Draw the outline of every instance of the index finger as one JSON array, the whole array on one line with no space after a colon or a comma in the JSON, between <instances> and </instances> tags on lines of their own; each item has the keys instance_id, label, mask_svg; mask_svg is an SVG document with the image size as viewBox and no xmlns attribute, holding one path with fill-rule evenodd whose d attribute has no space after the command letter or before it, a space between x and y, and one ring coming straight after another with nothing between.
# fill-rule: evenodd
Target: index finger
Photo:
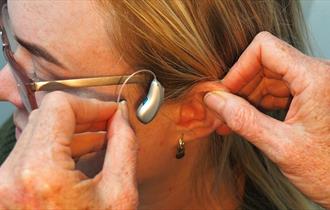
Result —
<instances>
[{"instance_id":1,"label":"index finger","mask_svg":"<svg viewBox=\"0 0 330 210\"><path fill-rule=\"evenodd\" d=\"M76 128L77 124L91 124L99 122L107 121L112 118L117 109L117 103L113 102L105 102L94 99L83 98L72 95L62 92L53 92L46 95L39 109L39 113L38 120L40 125L44 128L39 131L40 133L44 133L48 135L57 135L61 134L62 138L65 136L70 139Z\"/></svg>"},{"instance_id":2,"label":"index finger","mask_svg":"<svg viewBox=\"0 0 330 210\"><path fill-rule=\"evenodd\" d=\"M285 42L279 39L267 32L261 32L256 36L252 42L243 53L225 77L222 82L231 92L236 93L240 90L259 73L267 69L268 73L272 73L281 75L283 80L287 82L290 88L291 93L295 93L300 92L308 83L303 84L301 83L307 80L301 79L308 68L305 61L307 56L303 55L302 53ZM295 83L299 81L298 85Z\"/></svg>"}]
</instances>

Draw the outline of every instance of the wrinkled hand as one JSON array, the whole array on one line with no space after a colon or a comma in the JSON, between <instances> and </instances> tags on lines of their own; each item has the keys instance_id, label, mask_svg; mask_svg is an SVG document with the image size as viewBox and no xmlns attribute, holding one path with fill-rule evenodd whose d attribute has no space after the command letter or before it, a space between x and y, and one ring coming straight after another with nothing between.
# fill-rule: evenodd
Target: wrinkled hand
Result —
<instances>
[{"instance_id":1,"label":"wrinkled hand","mask_svg":"<svg viewBox=\"0 0 330 210\"><path fill-rule=\"evenodd\" d=\"M29 121L14 149L0 169L0 209L133 209L137 208L138 196L136 185L135 169L137 146L135 135L128 123L128 114L126 104L122 102L117 108L117 104L112 102L103 102L93 99L84 99L60 92L48 93L38 110L33 111L29 117ZM72 156L78 157L87 153L102 149L103 140L100 140L99 131L107 131L106 141L107 145L106 154L102 171L95 178L88 178L81 172L75 169L75 163ZM79 147L79 141L85 142Z\"/></svg>"},{"instance_id":2,"label":"wrinkled hand","mask_svg":"<svg viewBox=\"0 0 330 210\"><path fill-rule=\"evenodd\" d=\"M261 113L243 98L224 91L219 91L207 94L204 99L205 103L219 115L232 130L243 136L267 155L273 161L277 164L283 173L295 186L312 199L325 207L330 208L330 84L330 68L329 63L306 56L286 43L266 32L261 32L252 42L226 76L221 84L235 94L242 95L253 103L270 108L284 107L290 92L293 98L284 122L278 121Z\"/></svg>"}]
</instances>

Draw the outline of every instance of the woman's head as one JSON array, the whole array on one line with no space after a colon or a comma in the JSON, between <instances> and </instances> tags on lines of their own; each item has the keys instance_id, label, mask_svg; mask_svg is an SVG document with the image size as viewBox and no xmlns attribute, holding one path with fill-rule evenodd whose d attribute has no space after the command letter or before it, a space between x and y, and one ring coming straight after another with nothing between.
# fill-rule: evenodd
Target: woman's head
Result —
<instances>
[{"instance_id":1,"label":"woman's head","mask_svg":"<svg viewBox=\"0 0 330 210\"><path fill-rule=\"evenodd\" d=\"M10 18L15 34L23 40L41 46L62 62L60 66L43 59L37 51L26 50L27 46L18 48L15 57L27 70L29 75L33 75L33 71L43 80L47 80L129 74L139 69L150 69L156 74L158 79L165 88L166 99L155 119L148 125L141 124L135 116L135 110L145 95L146 86L130 85L125 87L123 97L128 100L131 126L135 129L140 145L138 165L138 178L142 188L146 191L149 186L174 186L173 177L177 177L178 181L191 182L191 172L197 180L207 181L198 172L221 182L228 181L225 189L232 187L235 195L236 180L243 174L252 180L268 199L279 207L288 206L297 207L296 201L280 197L282 192L296 193L273 165L248 143L233 135L223 138L215 134L214 130L223 123L203 105L203 97L206 92L219 86L216 81L223 77L258 32L266 30L287 41L300 49L304 49L300 20L301 16L297 1L271 0L264 1L200 0L170 1L95 0L89 1L8 1ZM75 91L71 93L87 97L94 97L106 100L114 100L118 93L118 87L99 87ZM20 108L15 117L18 127L23 128L27 118L16 92L7 93L3 90L0 95L3 99L10 100ZM180 160L175 159L176 148L181 134L186 142L186 156ZM1 82L5 81L11 89L15 89L15 83L6 65L0 76ZM38 102L42 101L43 93L37 93ZM277 184L283 186L281 190L271 189ZM294 198L301 199L298 193Z\"/></svg>"},{"instance_id":2,"label":"woman's head","mask_svg":"<svg viewBox=\"0 0 330 210\"><path fill-rule=\"evenodd\" d=\"M114 43L109 37L107 30L111 30L111 26L105 23L110 20L104 18L95 1L60 1L55 3L51 1L8 1L8 12L11 29L19 43L14 56L16 61L21 64L26 71L25 73L34 80L51 80L103 76L124 75L132 73L137 70L122 59L122 53L115 48ZM145 90L138 85L126 85L122 96L128 100L131 124L134 128L141 143L141 148L139 154L138 174L141 181L158 177L166 173L178 171L175 165L183 163L176 161L175 156L177 141L181 137L183 127L177 130L176 122L179 112L177 104L165 103L156 118L149 125L140 124L135 115L136 109L145 95ZM18 109L15 113L14 121L18 128L17 137L26 124L28 117L16 88L16 84L10 72L10 68L7 64L2 71L0 77L8 86L1 90L2 99L9 100L16 105ZM69 92L84 97L94 97L103 100L115 100L120 86L110 86L81 89ZM37 91L36 96L39 105L46 93ZM185 134L185 141L189 136ZM208 134L212 128L208 128Z\"/></svg>"},{"instance_id":3,"label":"woman's head","mask_svg":"<svg viewBox=\"0 0 330 210\"><path fill-rule=\"evenodd\" d=\"M232 135L221 138L214 131L214 125L222 124L212 118L202 103L198 103L205 92L213 88L207 81L216 81L223 78L226 73L257 34L262 31L268 31L299 49L306 52L307 48L304 41L306 37L299 2L294 0L268 0L264 1L246 0L242 1L222 0L157 1L115 1L99 0L104 18L110 20L106 22L109 36L118 51L122 53L126 61L135 69L144 68L150 69L155 72L159 81L165 86L167 103L181 103L181 109L184 113L185 108L182 104L188 103L191 114L199 117L187 117L185 125L188 132L202 127L197 123L206 124L210 122L209 130L204 129L204 135L200 135L201 138L192 138L194 143L203 145L200 155L200 159L205 166L213 168L215 175L215 183L227 181L235 188L240 174L245 174L259 190L265 194L267 199L281 209L290 208L302 208L303 199L283 177L274 165L257 150L238 136ZM284 112L268 113L278 118L283 118ZM205 144L197 142L202 138L210 140Z\"/></svg>"},{"instance_id":4,"label":"woman's head","mask_svg":"<svg viewBox=\"0 0 330 210\"><path fill-rule=\"evenodd\" d=\"M304 41L307 37L305 33L299 2L294 0L277 0L259 1L249 0L243 1L221 0L162 1L100 1L101 9L105 18L116 21L108 21L108 30L109 35L117 50L121 52L129 65L137 69L142 68L152 69L156 73L158 80L165 86L167 102L173 102L195 104L190 107L192 113L200 118L189 117L183 121L196 125L198 121L203 123L212 122L211 125L217 124L203 108L203 104L198 103L205 92L213 88L207 81L216 81L222 78L257 34L262 31L268 31L288 42L305 53L308 49ZM304 199L288 182L274 165L256 149L238 136L232 135L222 138L214 133L214 127L208 126L212 129L207 130L201 138L208 138L209 142L202 147L199 165L204 164L200 170L210 167L214 169L215 177L215 189L228 180L232 185L234 193L240 194L237 189L240 178L239 174L246 174L246 180L251 180L253 186L264 195L265 200L280 209L293 208L306 208L307 203ZM257 208L258 202L247 193L246 195L247 207L253 202ZM284 112L267 113L278 118L283 118ZM186 126L187 130L191 131L202 126ZM193 142L197 144L199 138L195 138ZM182 105L180 110L186 110Z\"/></svg>"}]
</instances>

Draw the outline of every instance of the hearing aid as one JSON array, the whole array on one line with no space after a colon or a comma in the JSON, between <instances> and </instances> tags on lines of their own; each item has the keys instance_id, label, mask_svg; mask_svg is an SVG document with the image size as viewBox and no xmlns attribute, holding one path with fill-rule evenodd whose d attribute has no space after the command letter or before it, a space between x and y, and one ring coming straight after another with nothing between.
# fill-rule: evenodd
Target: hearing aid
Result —
<instances>
[{"instance_id":1,"label":"hearing aid","mask_svg":"<svg viewBox=\"0 0 330 210\"><path fill-rule=\"evenodd\" d=\"M143 72L152 74L154 78L153 79L149 87L148 93L147 94L139 105L136 111L136 115L139 121L145 124L146 124L152 121L156 115L164 99L164 95L165 89L157 79L155 74L151 71L146 69L145 69L140 70L135 72L126 79L120 89L119 94L117 99L117 103L119 103L120 98L122 90L124 86L129 80L130 79L137 74Z\"/></svg>"},{"instance_id":2,"label":"hearing aid","mask_svg":"<svg viewBox=\"0 0 330 210\"><path fill-rule=\"evenodd\" d=\"M157 79L155 78L154 78L150 85L149 90L147 95L137 109L136 113L137 117L142 123L146 124L150 122L156 115L159 109L159 108L163 101L164 97L164 89Z\"/></svg>"}]
</instances>

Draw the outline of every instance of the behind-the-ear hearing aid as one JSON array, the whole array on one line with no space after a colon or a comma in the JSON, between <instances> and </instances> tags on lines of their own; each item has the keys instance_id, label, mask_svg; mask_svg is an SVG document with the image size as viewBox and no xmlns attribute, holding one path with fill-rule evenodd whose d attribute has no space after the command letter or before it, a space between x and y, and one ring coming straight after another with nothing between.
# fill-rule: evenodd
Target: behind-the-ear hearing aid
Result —
<instances>
[{"instance_id":1,"label":"behind-the-ear hearing aid","mask_svg":"<svg viewBox=\"0 0 330 210\"><path fill-rule=\"evenodd\" d=\"M159 109L164 97L164 89L157 79L155 78L154 78L150 85L149 90L147 95L139 106L136 114L139 120L144 123L149 123L155 116Z\"/></svg>"},{"instance_id":2,"label":"behind-the-ear hearing aid","mask_svg":"<svg viewBox=\"0 0 330 210\"><path fill-rule=\"evenodd\" d=\"M151 83L147 95L140 104L137 109L136 113L137 117L142 123L146 124L153 120L153 119L156 115L164 99L164 88L157 79L155 74L151 71L146 69L143 69L135 72L126 79L121 87L117 100L117 103L119 103L120 98L122 90L124 86L129 80L131 78L137 74L140 73L144 72L152 74L154 78Z\"/></svg>"}]
</instances>

